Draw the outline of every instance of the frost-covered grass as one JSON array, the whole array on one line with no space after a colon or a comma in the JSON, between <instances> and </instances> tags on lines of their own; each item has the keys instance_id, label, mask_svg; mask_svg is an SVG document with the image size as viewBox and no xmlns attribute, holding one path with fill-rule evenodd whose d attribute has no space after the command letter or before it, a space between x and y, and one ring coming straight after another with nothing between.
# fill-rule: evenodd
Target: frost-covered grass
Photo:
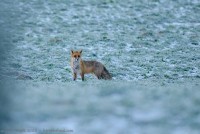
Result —
<instances>
[{"instance_id":1,"label":"frost-covered grass","mask_svg":"<svg viewBox=\"0 0 200 134\"><path fill-rule=\"evenodd\" d=\"M199 123L199 116L200 118L199 107L200 102L199 95L199 85L193 84L189 82L182 84L168 84L167 86L163 86L156 82L149 81L131 82L114 82L100 81L96 82L92 81L85 83L81 82L67 83L53 83L37 82L33 83L30 81L12 81L12 86L6 81L6 87L7 97L11 100L7 103L6 112L3 108L1 111L9 113L9 120L4 121L3 128L6 129L13 128L25 130L35 129L34 134L42 134L44 129L71 130L78 134L99 134L103 133L108 134L116 133L114 134L129 133L133 134L144 133L151 133L149 134L159 133L166 134L171 133L175 134L184 133L196 134L200 132Z\"/></svg>"},{"instance_id":2,"label":"frost-covered grass","mask_svg":"<svg viewBox=\"0 0 200 134\"><path fill-rule=\"evenodd\" d=\"M153 78L163 81L168 80L172 80L187 78L200 78L199 62L200 56L200 23L199 19L200 3L197 1L176 1L160 0L145 1L127 0L123 1L111 0L93 0L95 1L81 0L76 1L70 0L66 1L56 0L44 1L36 0L32 1L14 0L13 2L16 6L18 11L16 31L20 29L21 33L11 37L14 45L14 49L8 59L9 63L5 63L3 69L4 74L14 78L25 79L32 77L36 81L71 81L71 75L69 62L70 58L70 50L74 49L78 50L83 49L83 58L88 60L92 59L100 61L105 64L109 71L112 73L115 80L123 80L128 81ZM93 77L88 76L88 79L93 79Z\"/></svg>"},{"instance_id":3,"label":"frost-covered grass","mask_svg":"<svg viewBox=\"0 0 200 134\"><path fill-rule=\"evenodd\" d=\"M157 133L168 134L197 134L200 130L199 125L200 121L199 117L200 113L199 108L200 101L199 94L200 93L199 84L191 84L195 81L190 82L162 85L157 82L142 80L143 81L131 82L116 82L98 81L66 83L60 82L54 83L50 82L46 83L45 82L17 81L12 81L12 86L6 81L7 89L7 97L11 99L7 105L7 112L4 108L2 111L9 113L9 120L3 123L4 129L8 128L12 129L15 128L28 130L29 129L38 130L33 134L44 134L43 129L73 130L77 134L114 134L129 133L133 134L144 133L148 133L153 134ZM199 80L194 82L199 83Z\"/></svg>"},{"instance_id":4,"label":"frost-covered grass","mask_svg":"<svg viewBox=\"0 0 200 134\"><path fill-rule=\"evenodd\" d=\"M160 133L165 134L195 134L199 133L200 114L199 110L200 56L200 2L197 0L122 0L50 0L46 1L38 0L0 0L0 21L1 27L0 33L2 41L0 57L0 85L4 85L1 90L0 103L2 107L0 113L2 128L20 128L25 129L34 128L38 130L53 128L58 128L73 129L75 134L97 134L148 133L155 134ZM88 60L97 60L103 63L113 76L113 80L109 81L100 81L91 75L87 75L85 83L79 80L73 83L70 68L70 49L78 50L83 49L83 59ZM33 134L43 134L39 131ZM10 43L11 47L7 47Z\"/></svg>"}]
</instances>

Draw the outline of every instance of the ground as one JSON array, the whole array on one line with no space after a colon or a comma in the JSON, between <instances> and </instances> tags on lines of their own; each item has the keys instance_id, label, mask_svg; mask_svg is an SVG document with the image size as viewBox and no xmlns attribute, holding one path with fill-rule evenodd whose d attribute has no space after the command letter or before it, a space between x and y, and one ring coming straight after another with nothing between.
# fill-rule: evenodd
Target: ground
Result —
<instances>
[{"instance_id":1,"label":"ground","mask_svg":"<svg viewBox=\"0 0 200 134\"><path fill-rule=\"evenodd\" d=\"M95 0L91 1L87 0L68 0L64 1L60 0L51 0L47 1L35 0L30 1L20 0L1 0L0 4L1 44L1 65L0 69L2 90L2 104L6 108L2 110L3 124L4 128L34 128L39 131L33 132L39 134L46 132L40 130L47 128L60 128L71 129L76 133L86 134L91 133L104 133L108 134L113 133L166 133L181 134L186 133L195 134L199 132L200 114L198 107L200 101L199 97L200 67L200 2L197 0L186 1L188 0L171 1L165 0L141 0L143 1L129 0L122 1L116 0ZM86 81L82 82L79 78L76 82L72 81L72 76L70 68L70 50L83 50L83 60L96 60L102 62L111 73L114 78L110 81L98 80L92 75L86 75Z\"/></svg>"}]
</instances>

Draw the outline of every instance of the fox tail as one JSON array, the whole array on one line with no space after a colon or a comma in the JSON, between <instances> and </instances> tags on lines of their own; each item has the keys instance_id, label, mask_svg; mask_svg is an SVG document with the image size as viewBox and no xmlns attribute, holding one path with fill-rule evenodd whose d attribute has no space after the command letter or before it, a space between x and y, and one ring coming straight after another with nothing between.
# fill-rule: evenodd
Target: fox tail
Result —
<instances>
[{"instance_id":1,"label":"fox tail","mask_svg":"<svg viewBox=\"0 0 200 134\"><path fill-rule=\"evenodd\" d=\"M108 80L112 79L112 76L111 75L105 67L103 67L103 71L102 69L101 73L97 74L94 75L96 75L98 79L103 79Z\"/></svg>"}]
</instances>

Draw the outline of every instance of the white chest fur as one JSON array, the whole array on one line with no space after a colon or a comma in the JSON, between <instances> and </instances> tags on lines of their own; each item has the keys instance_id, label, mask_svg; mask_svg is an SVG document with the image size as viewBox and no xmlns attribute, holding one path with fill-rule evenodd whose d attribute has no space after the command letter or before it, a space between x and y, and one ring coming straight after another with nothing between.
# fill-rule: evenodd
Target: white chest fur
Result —
<instances>
[{"instance_id":1,"label":"white chest fur","mask_svg":"<svg viewBox=\"0 0 200 134\"><path fill-rule=\"evenodd\" d=\"M72 68L74 73L79 73L80 71L80 62L78 61L74 61L73 64L73 68Z\"/></svg>"}]
</instances>

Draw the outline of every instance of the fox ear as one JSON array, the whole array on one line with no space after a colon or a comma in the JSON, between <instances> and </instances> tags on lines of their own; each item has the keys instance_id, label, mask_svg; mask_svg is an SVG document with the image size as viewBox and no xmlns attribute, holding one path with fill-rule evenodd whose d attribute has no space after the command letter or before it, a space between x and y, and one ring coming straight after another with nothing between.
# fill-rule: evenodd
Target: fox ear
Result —
<instances>
[{"instance_id":1,"label":"fox ear","mask_svg":"<svg viewBox=\"0 0 200 134\"><path fill-rule=\"evenodd\" d=\"M73 50L71 50L71 54L73 54Z\"/></svg>"},{"instance_id":2,"label":"fox ear","mask_svg":"<svg viewBox=\"0 0 200 134\"><path fill-rule=\"evenodd\" d=\"M82 53L82 50L80 50L80 53Z\"/></svg>"}]
</instances>

